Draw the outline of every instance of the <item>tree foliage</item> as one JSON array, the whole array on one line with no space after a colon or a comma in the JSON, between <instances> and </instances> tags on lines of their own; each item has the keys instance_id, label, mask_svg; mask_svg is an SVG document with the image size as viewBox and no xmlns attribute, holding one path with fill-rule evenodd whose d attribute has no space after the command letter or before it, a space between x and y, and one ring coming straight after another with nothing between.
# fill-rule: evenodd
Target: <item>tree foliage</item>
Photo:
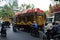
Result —
<instances>
[{"instance_id":1,"label":"tree foliage","mask_svg":"<svg viewBox=\"0 0 60 40\"><path fill-rule=\"evenodd\" d=\"M60 3L60 0L53 0L55 1L59 1Z\"/></svg>"},{"instance_id":2,"label":"tree foliage","mask_svg":"<svg viewBox=\"0 0 60 40\"><path fill-rule=\"evenodd\" d=\"M20 11L23 11L27 9L33 9L34 7L33 3L32 5L28 4L21 4L20 9Z\"/></svg>"},{"instance_id":3,"label":"tree foliage","mask_svg":"<svg viewBox=\"0 0 60 40\"><path fill-rule=\"evenodd\" d=\"M18 5L17 0L13 1L13 5L12 3L13 8L16 7L14 8L18 8Z\"/></svg>"},{"instance_id":4,"label":"tree foliage","mask_svg":"<svg viewBox=\"0 0 60 40\"><path fill-rule=\"evenodd\" d=\"M57 1L59 0L55 0L53 1Z\"/></svg>"},{"instance_id":5,"label":"tree foliage","mask_svg":"<svg viewBox=\"0 0 60 40\"><path fill-rule=\"evenodd\" d=\"M9 6L7 5L5 5L2 9L0 13L0 17L4 18L5 17L12 17L13 16L13 12Z\"/></svg>"},{"instance_id":6,"label":"tree foliage","mask_svg":"<svg viewBox=\"0 0 60 40\"><path fill-rule=\"evenodd\" d=\"M8 4L4 5L5 6L1 9L3 10L0 10L0 17L4 17L2 18L7 17L13 17L14 11L14 9L18 8L18 4L16 0L14 0L12 4L10 3L7 5Z\"/></svg>"}]
</instances>

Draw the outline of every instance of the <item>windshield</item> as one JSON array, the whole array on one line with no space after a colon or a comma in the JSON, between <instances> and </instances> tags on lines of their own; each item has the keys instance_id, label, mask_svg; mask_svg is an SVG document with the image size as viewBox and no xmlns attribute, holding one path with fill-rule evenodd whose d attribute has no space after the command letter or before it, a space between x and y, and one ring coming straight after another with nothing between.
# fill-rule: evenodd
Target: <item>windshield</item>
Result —
<instances>
[{"instance_id":1,"label":"windshield","mask_svg":"<svg viewBox=\"0 0 60 40\"><path fill-rule=\"evenodd\" d=\"M52 19L54 18L47 18L46 22L47 20L47 23L52 23Z\"/></svg>"}]
</instances>

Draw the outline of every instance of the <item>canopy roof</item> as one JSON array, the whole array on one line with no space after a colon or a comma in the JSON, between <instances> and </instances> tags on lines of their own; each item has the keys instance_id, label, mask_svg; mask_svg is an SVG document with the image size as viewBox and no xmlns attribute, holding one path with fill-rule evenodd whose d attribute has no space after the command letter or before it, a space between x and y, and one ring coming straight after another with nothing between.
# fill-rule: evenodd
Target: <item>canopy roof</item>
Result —
<instances>
[{"instance_id":1,"label":"canopy roof","mask_svg":"<svg viewBox=\"0 0 60 40\"><path fill-rule=\"evenodd\" d=\"M19 12L15 13L15 16L19 15L24 14L35 12L45 13L43 12L45 11L38 9L40 8L36 8L32 9L29 9L22 12Z\"/></svg>"}]
</instances>

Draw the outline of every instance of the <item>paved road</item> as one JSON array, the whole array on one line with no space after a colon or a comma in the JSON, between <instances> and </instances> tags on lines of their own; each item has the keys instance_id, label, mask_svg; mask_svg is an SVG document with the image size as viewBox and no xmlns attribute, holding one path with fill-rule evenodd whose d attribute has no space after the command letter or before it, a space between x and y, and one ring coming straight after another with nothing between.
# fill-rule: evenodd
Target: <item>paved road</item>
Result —
<instances>
[{"instance_id":1,"label":"paved road","mask_svg":"<svg viewBox=\"0 0 60 40\"><path fill-rule=\"evenodd\" d=\"M38 38L34 37L31 36L30 33L23 32L21 31L17 32L13 32L11 27L10 30L9 28L7 32L7 36L8 37L4 38L0 36L0 40L42 40L42 38Z\"/></svg>"}]
</instances>

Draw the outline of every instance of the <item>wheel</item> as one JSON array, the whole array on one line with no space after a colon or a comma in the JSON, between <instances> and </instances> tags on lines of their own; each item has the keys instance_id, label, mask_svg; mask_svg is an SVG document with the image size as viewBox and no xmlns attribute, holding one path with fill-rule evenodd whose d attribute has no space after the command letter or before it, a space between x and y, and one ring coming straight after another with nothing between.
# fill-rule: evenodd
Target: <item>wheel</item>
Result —
<instances>
[{"instance_id":1,"label":"wheel","mask_svg":"<svg viewBox=\"0 0 60 40\"><path fill-rule=\"evenodd\" d=\"M13 31L16 32L17 32L16 28L14 27L13 26Z\"/></svg>"},{"instance_id":2,"label":"wheel","mask_svg":"<svg viewBox=\"0 0 60 40\"><path fill-rule=\"evenodd\" d=\"M31 32L31 36L35 36L34 31L33 33L33 29Z\"/></svg>"},{"instance_id":3,"label":"wheel","mask_svg":"<svg viewBox=\"0 0 60 40\"><path fill-rule=\"evenodd\" d=\"M36 35L36 37L39 37L39 32L37 32Z\"/></svg>"},{"instance_id":4,"label":"wheel","mask_svg":"<svg viewBox=\"0 0 60 40\"><path fill-rule=\"evenodd\" d=\"M8 35L6 33L2 34L4 33L1 34L2 37L6 37Z\"/></svg>"},{"instance_id":5,"label":"wheel","mask_svg":"<svg viewBox=\"0 0 60 40\"><path fill-rule=\"evenodd\" d=\"M45 34L43 37L43 40L48 40Z\"/></svg>"},{"instance_id":6,"label":"wheel","mask_svg":"<svg viewBox=\"0 0 60 40\"><path fill-rule=\"evenodd\" d=\"M13 31L16 32L18 31L15 29L17 29L16 25L13 25Z\"/></svg>"}]
</instances>

